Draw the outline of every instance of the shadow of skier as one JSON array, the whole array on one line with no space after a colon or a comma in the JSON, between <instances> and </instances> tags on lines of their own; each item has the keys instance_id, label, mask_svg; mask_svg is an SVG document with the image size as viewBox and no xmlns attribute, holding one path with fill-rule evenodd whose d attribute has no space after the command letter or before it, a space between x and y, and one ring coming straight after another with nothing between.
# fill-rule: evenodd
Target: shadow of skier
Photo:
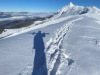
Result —
<instances>
[{"instance_id":1,"label":"shadow of skier","mask_svg":"<svg viewBox=\"0 0 100 75\"><path fill-rule=\"evenodd\" d=\"M47 70L46 61L46 57L44 52L45 46L44 45L43 36L44 38L46 34L49 34L47 33L41 33L41 31L38 31L38 33L32 33L37 35L34 36L34 44L33 48L35 49L35 54L34 63L32 75L47 75Z\"/></svg>"}]
</instances>

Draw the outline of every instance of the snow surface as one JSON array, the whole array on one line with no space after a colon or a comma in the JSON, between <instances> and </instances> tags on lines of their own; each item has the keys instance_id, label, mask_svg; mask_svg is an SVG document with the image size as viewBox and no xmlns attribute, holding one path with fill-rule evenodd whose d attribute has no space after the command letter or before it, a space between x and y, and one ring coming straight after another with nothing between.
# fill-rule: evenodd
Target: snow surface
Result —
<instances>
[{"instance_id":1,"label":"snow surface","mask_svg":"<svg viewBox=\"0 0 100 75\"><path fill-rule=\"evenodd\" d=\"M91 14L77 15L71 15L67 16L61 15L58 17L58 15L59 13L52 18L51 19L46 21L42 24L36 25L38 26L32 25L32 26L27 28L27 29L24 28L18 32L18 31L15 30L15 32L8 36L6 36L0 40L0 75L32 75L32 73L34 61L35 50L31 48L33 48L33 40L35 35L32 35L33 32L37 32L41 30L42 32L49 33L44 39L45 47L45 52L47 65L48 75L99 75L100 73L100 64L99 66L100 60L99 61L100 57L100 17L99 13L91 12ZM39 68L39 71L40 73L44 66L43 64L41 68ZM71 4L70 4L71 6L73 5Z\"/></svg>"}]
</instances>

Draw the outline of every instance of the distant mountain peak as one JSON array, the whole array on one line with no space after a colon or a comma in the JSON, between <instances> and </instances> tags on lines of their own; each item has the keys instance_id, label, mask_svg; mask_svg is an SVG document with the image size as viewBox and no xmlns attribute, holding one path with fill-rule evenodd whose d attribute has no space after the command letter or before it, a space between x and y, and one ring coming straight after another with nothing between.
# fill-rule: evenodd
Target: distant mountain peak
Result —
<instances>
[{"instance_id":1,"label":"distant mountain peak","mask_svg":"<svg viewBox=\"0 0 100 75\"><path fill-rule=\"evenodd\" d=\"M81 6L75 5L71 2L69 4L65 6L60 10L56 13L58 14L54 16L55 18L62 17L70 16L75 15L79 15L88 14L86 15L91 14L95 14L99 13L100 15L100 9L94 6L88 7Z\"/></svg>"},{"instance_id":2,"label":"distant mountain peak","mask_svg":"<svg viewBox=\"0 0 100 75\"><path fill-rule=\"evenodd\" d=\"M97 7L93 6L91 6L91 8L98 9Z\"/></svg>"},{"instance_id":3,"label":"distant mountain peak","mask_svg":"<svg viewBox=\"0 0 100 75\"><path fill-rule=\"evenodd\" d=\"M68 6L73 7L74 5L71 1L68 5Z\"/></svg>"}]
</instances>

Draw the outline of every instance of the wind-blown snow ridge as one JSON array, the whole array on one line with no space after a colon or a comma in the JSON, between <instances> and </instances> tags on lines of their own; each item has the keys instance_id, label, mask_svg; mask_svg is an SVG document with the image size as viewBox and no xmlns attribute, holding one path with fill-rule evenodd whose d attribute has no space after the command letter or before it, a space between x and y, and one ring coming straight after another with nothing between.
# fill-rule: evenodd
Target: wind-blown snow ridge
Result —
<instances>
[{"instance_id":1,"label":"wind-blown snow ridge","mask_svg":"<svg viewBox=\"0 0 100 75\"><path fill-rule=\"evenodd\" d=\"M54 38L49 38L51 39L47 42L45 51L47 60L45 61L47 61L48 75L62 75L70 73L71 69L73 68L75 64L74 63L74 59L73 59L68 55L64 53L65 49L63 49L63 44L64 36L67 36L67 34L72 26L74 22L78 21L79 20L83 19L81 16L81 18L71 21L62 26L59 30L58 28L55 34L55 38L53 39ZM18 74L21 75L31 75L33 67L32 62L31 64L27 64L29 65L20 73ZM44 65L39 69L43 70L42 69ZM65 72L64 69L68 70Z\"/></svg>"}]
</instances>

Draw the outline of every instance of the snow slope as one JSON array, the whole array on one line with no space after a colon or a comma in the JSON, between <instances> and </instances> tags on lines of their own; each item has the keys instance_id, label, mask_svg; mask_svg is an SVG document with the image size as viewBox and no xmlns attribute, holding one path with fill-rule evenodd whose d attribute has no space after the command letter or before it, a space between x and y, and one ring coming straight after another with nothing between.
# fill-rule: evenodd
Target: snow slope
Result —
<instances>
[{"instance_id":1,"label":"snow slope","mask_svg":"<svg viewBox=\"0 0 100 75\"><path fill-rule=\"evenodd\" d=\"M58 14L56 15L55 16L51 19L47 21L42 24L36 25L38 26L33 26L29 28L13 34L4 38L0 40L0 75L31 75L32 73L34 61L35 50L34 49L32 54L33 41L33 37L36 36L31 34L31 33L40 31L41 30L42 32L49 33L44 39L45 47L45 51L48 73L48 75L99 75L100 73L100 64L99 66L100 60L100 34L99 36L100 30L100 17L99 13L92 12L91 14L77 15L73 14L75 15L64 16L60 15L58 18ZM39 71L40 73L44 66L43 64L41 68L39 68ZM70 2L70 7L74 7L75 6L71 3ZM56 20L55 17L56 16Z\"/></svg>"}]
</instances>

